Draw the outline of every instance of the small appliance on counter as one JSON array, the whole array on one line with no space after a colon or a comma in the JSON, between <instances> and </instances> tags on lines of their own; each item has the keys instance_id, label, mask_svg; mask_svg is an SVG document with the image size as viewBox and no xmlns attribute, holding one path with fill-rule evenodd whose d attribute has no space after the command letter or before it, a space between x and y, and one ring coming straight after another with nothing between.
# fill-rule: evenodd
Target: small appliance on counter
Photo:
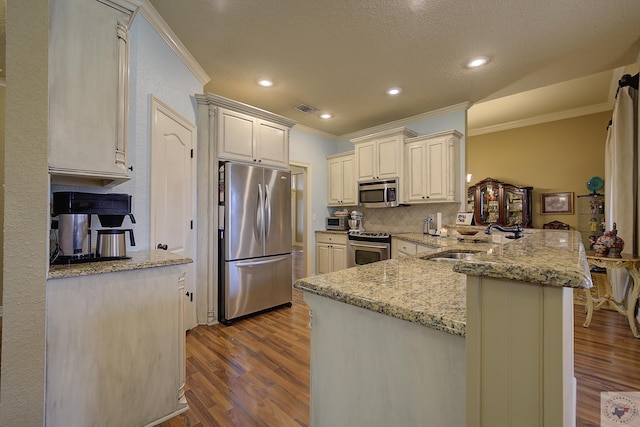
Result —
<instances>
[{"instance_id":1,"label":"small appliance on counter","mask_svg":"<svg viewBox=\"0 0 640 427\"><path fill-rule=\"evenodd\" d=\"M349 228L348 224L349 216L347 215L337 215L335 216L327 217L325 225L326 230L348 230Z\"/></svg>"},{"instance_id":2,"label":"small appliance on counter","mask_svg":"<svg viewBox=\"0 0 640 427\"><path fill-rule=\"evenodd\" d=\"M442 223L442 214L439 212L435 214L431 214L424 220L423 229L423 234L427 234L437 236L441 235Z\"/></svg>"},{"instance_id":3,"label":"small appliance on counter","mask_svg":"<svg viewBox=\"0 0 640 427\"><path fill-rule=\"evenodd\" d=\"M350 233L360 233L364 232L363 221L363 213L359 211L352 211L350 219L348 221Z\"/></svg>"},{"instance_id":4,"label":"small appliance on counter","mask_svg":"<svg viewBox=\"0 0 640 427\"><path fill-rule=\"evenodd\" d=\"M136 246L132 229L114 229L121 226L127 215L135 225L135 219L131 211L131 196L127 194L101 194L78 192L54 192L53 197L52 216L58 218L52 222L52 231L57 230L57 235L53 242L50 260L50 264L62 264L123 259L127 259L125 233L130 232L130 246ZM99 221L102 227L109 227L109 229L97 230L96 253L91 252L91 218L94 214L98 216Z\"/></svg>"}]
</instances>

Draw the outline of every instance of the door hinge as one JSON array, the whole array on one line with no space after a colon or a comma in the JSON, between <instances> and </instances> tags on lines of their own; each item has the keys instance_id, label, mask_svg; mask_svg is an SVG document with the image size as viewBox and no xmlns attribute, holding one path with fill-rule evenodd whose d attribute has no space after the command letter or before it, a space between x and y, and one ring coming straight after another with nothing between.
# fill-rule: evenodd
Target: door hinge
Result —
<instances>
[{"instance_id":1,"label":"door hinge","mask_svg":"<svg viewBox=\"0 0 640 427\"><path fill-rule=\"evenodd\" d=\"M190 229L194 230L193 229L193 220L191 220L190 223Z\"/></svg>"}]
</instances>

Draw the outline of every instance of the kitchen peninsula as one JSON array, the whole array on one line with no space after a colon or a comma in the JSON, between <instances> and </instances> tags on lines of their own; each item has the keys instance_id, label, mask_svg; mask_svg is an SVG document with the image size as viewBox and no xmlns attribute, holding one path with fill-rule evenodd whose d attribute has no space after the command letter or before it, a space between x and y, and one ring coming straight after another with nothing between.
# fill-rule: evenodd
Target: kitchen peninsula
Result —
<instances>
[{"instance_id":1,"label":"kitchen peninsula","mask_svg":"<svg viewBox=\"0 0 640 427\"><path fill-rule=\"evenodd\" d=\"M519 426L558 425L570 426L575 424L575 380L573 376L573 323L572 288L591 288L591 280L580 234L572 231L548 230L526 230L524 238L509 241L500 234L496 236L501 243L462 243L454 239L400 234L395 237L439 247L435 252L389 260L299 280L294 286L302 290L311 310L311 425L356 425L509 426L516 421ZM454 251L474 251L473 255L454 264L429 260Z\"/></svg>"},{"instance_id":2,"label":"kitchen peninsula","mask_svg":"<svg viewBox=\"0 0 640 427\"><path fill-rule=\"evenodd\" d=\"M184 394L185 368L185 331L183 319L185 264L192 263L191 259L168 251L154 250L132 252L129 259L50 266L46 289L46 426L90 425L95 426L120 425L153 425L187 410L188 406Z\"/></svg>"}]
</instances>

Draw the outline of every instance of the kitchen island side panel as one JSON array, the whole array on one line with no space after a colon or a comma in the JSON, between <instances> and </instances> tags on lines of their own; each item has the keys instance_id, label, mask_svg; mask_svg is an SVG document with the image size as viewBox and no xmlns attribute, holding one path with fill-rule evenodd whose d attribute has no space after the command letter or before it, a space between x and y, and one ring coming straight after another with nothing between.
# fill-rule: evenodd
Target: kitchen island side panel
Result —
<instances>
[{"instance_id":1,"label":"kitchen island side panel","mask_svg":"<svg viewBox=\"0 0 640 427\"><path fill-rule=\"evenodd\" d=\"M343 425L354 426L419 426L444 427L465 426L465 338L320 296L305 292L304 297L311 309L311 425L318 427Z\"/></svg>"}]
</instances>

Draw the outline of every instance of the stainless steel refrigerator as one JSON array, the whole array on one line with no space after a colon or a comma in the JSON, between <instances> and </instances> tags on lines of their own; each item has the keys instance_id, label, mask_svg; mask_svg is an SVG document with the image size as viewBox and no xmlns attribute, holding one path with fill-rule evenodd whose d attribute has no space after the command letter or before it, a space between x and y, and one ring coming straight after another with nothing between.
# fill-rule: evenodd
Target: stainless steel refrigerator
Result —
<instances>
[{"instance_id":1,"label":"stainless steel refrigerator","mask_svg":"<svg viewBox=\"0 0 640 427\"><path fill-rule=\"evenodd\" d=\"M220 248L221 260L219 291L219 321L227 325L237 318L282 305L291 305L292 295L291 214L291 176L289 171L280 170L229 162L220 165L220 176L224 183L219 190L224 192L219 195L220 205L225 205L222 211L224 228L220 230Z\"/></svg>"}]
</instances>

